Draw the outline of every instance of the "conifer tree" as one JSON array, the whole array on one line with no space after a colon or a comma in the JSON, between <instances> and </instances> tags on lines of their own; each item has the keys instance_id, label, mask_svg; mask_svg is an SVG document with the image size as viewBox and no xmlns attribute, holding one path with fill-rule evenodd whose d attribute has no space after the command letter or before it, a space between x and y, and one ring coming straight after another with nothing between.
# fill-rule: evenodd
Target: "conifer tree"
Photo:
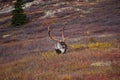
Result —
<instances>
[{"instance_id":1,"label":"conifer tree","mask_svg":"<svg viewBox=\"0 0 120 80\"><path fill-rule=\"evenodd\" d=\"M23 0L17 0L14 4L14 8L16 8L12 11L12 15L14 16L12 16L11 25L15 26L19 26L25 24L27 21L27 17L25 13L24 12L23 8L24 4L25 4Z\"/></svg>"}]
</instances>

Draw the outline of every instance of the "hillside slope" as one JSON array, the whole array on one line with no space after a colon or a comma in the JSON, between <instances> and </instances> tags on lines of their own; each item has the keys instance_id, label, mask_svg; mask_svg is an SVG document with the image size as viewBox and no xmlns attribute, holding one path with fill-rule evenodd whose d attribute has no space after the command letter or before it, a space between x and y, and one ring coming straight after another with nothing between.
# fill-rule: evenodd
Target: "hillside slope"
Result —
<instances>
[{"instance_id":1,"label":"hillside slope","mask_svg":"<svg viewBox=\"0 0 120 80\"><path fill-rule=\"evenodd\" d=\"M120 0L109 0L102 2L84 2L80 0L75 0L71 1L67 0L56 0L48 1L46 0L42 2L34 4L29 7L25 9L25 12L28 16L29 21L26 25L22 26L14 27L10 28L11 12L4 13L0 14L0 80L11 80L9 79L16 80L97 80L118 80L120 79L119 75L120 71L119 67L120 67ZM53 30L52 35L56 36L56 38L61 39L61 30L64 25L65 27L65 35L66 41L69 47L68 48L67 54L63 55L62 54L58 55L53 52L54 48L54 41L50 40L47 33L47 27L50 26ZM90 43L94 40L97 43ZM85 47L83 46L80 45L85 45Z\"/></svg>"}]
</instances>

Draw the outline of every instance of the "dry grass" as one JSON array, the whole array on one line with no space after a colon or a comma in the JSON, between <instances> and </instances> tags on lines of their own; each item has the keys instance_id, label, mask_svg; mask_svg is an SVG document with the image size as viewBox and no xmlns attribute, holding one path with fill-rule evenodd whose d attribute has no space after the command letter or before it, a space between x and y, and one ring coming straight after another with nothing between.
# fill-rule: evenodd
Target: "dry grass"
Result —
<instances>
[{"instance_id":1,"label":"dry grass","mask_svg":"<svg viewBox=\"0 0 120 80\"><path fill-rule=\"evenodd\" d=\"M91 66L91 64L97 61L106 60L107 60L112 57L105 54L110 54L108 51L107 53L104 51L102 52L97 51L99 50L94 50L94 51L89 49L85 49L85 50L78 51L74 51L66 54L64 55L62 54L58 55L54 53L56 52L50 51L42 53L34 54L25 56L20 59L7 63L1 64L0 69L0 80L79 80L77 79L82 80L84 79L89 80L93 80L93 78L91 79L86 79L88 78L87 75L92 76L98 74L100 74L104 76L100 76L102 77L106 77L103 74L108 75L112 72L116 73L117 72L113 70L115 69L110 68L113 66ZM104 52L104 54L102 53Z\"/></svg>"},{"instance_id":2,"label":"dry grass","mask_svg":"<svg viewBox=\"0 0 120 80\"><path fill-rule=\"evenodd\" d=\"M79 43L73 45L69 45L74 49L83 49L87 48L92 49L103 49L107 48L107 49L111 47L113 45L109 42L100 42L92 43L92 42L87 44Z\"/></svg>"}]
</instances>

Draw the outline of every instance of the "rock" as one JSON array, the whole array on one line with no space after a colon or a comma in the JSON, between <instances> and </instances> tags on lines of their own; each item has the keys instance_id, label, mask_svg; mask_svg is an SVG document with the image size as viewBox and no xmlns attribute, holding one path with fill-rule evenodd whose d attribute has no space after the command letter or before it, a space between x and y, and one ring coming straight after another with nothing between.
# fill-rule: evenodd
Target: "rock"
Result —
<instances>
[{"instance_id":1,"label":"rock","mask_svg":"<svg viewBox=\"0 0 120 80\"><path fill-rule=\"evenodd\" d=\"M107 62L100 61L102 62L96 62L91 64L91 66L109 66L113 63L110 61L105 61Z\"/></svg>"}]
</instances>

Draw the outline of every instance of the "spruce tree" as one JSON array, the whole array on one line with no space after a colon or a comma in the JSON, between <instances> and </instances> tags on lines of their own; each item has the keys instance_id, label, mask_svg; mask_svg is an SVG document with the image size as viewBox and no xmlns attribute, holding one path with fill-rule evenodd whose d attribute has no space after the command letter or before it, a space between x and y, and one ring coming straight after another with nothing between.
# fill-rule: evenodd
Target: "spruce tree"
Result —
<instances>
[{"instance_id":1,"label":"spruce tree","mask_svg":"<svg viewBox=\"0 0 120 80\"><path fill-rule=\"evenodd\" d=\"M12 12L13 17L12 15L11 25L14 26L19 26L25 24L27 21L27 17L25 13L24 12L23 8L22 8L24 4L25 4L23 0L17 0L14 5L14 9L15 8Z\"/></svg>"}]
</instances>

